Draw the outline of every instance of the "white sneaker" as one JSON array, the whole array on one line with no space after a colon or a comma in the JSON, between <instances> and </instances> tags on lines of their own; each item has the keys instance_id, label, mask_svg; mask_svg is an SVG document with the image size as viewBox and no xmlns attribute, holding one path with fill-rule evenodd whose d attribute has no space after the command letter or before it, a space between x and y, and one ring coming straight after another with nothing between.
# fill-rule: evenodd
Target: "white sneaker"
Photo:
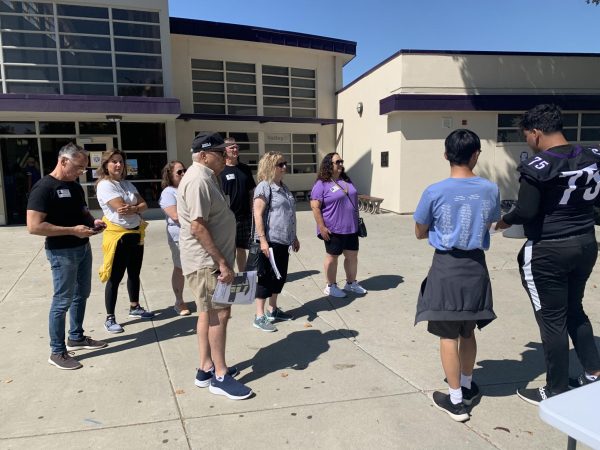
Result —
<instances>
[{"instance_id":1,"label":"white sneaker","mask_svg":"<svg viewBox=\"0 0 600 450\"><path fill-rule=\"evenodd\" d=\"M347 282L343 289L344 289L344 291L352 292L358 294L366 294L368 291L364 288L356 281L350 283Z\"/></svg>"},{"instance_id":2,"label":"white sneaker","mask_svg":"<svg viewBox=\"0 0 600 450\"><path fill-rule=\"evenodd\" d=\"M342 298L346 297L346 293L337 286L337 282L326 286L323 292L327 295L334 297Z\"/></svg>"}]
</instances>

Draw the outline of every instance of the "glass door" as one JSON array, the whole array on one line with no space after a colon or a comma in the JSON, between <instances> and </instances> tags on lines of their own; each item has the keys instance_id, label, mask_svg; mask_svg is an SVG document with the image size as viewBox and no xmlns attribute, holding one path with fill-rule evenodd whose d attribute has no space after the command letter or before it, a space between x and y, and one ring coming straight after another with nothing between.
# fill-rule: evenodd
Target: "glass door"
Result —
<instances>
[{"instance_id":1,"label":"glass door","mask_svg":"<svg viewBox=\"0 0 600 450\"><path fill-rule=\"evenodd\" d=\"M32 187L41 177L37 139L33 138L1 138L0 142L1 162L4 192L5 216L6 224L25 224L27 201Z\"/></svg>"},{"instance_id":2,"label":"glass door","mask_svg":"<svg viewBox=\"0 0 600 450\"><path fill-rule=\"evenodd\" d=\"M113 138L102 136L103 137L83 138L78 139L78 144L82 146L89 153L88 166L87 170L79 178L80 182L84 189L88 206L92 210L99 210L100 208L96 196L95 187L95 183L97 179L96 171L100 165L102 156L102 153L113 147Z\"/></svg>"}]
</instances>

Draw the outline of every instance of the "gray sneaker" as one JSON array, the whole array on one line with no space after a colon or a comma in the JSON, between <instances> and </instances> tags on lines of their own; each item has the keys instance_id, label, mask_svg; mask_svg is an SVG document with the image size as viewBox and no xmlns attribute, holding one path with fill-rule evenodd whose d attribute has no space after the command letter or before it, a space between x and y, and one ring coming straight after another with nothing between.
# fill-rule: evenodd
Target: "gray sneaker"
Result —
<instances>
[{"instance_id":1,"label":"gray sneaker","mask_svg":"<svg viewBox=\"0 0 600 450\"><path fill-rule=\"evenodd\" d=\"M264 315L259 317L255 317L253 324L254 327L266 332L272 332L277 331L277 329L270 321L267 317L268 316Z\"/></svg>"},{"instance_id":2,"label":"gray sneaker","mask_svg":"<svg viewBox=\"0 0 600 450\"><path fill-rule=\"evenodd\" d=\"M268 318L270 322L279 321L289 321L294 319L295 318L291 315L287 313L276 307L271 311L265 310L265 314L267 318Z\"/></svg>"},{"instance_id":3,"label":"gray sneaker","mask_svg":"<svg viewBox=\"0 0 600 450\"><path fill-rule=\"evenodd\" d=\"M70 355L70 353L65 351L65 352L57 354L53 353L49 356L48 362L53 365L60 369L65 370L74 370L83 367L79 362Z\"/></svg>"},{"instance_id":4,"label":"gray sneaker","mask_svg":"<svg viewBox=\"0 0 600 450\"><path fill-rule=\"evenodd\" d=\"M152 319L154 317L154 313L146 310L138 304L135 308L130 308L129 315L129 317L136 318L148 319Z\"/></svg>"},{"instance_id":5,"label":"gray sneaker","mask_svg":"<svg viewBox=\"0 0 600 450\"><path fill-rule=\"evenodd\" d=\"M105 329L110 333L114 334L121 333L124 331L123 327L119 324L116 321L114 316L108 317L104 325Z\"/></svg>"}]
</instances>

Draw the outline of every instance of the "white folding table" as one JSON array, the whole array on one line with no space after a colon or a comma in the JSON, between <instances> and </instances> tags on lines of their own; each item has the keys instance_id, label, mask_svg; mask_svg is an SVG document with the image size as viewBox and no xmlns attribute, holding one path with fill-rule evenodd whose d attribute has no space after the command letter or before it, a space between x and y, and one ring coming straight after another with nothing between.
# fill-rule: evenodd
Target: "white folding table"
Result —
<instances>
[{"instance_id":1,"label":"white folding table","mask_svg":"<svg viewBox=\"0 0 600 450\"><path fill-rule=\"evenodd\" d=\"M539 405L539 415L542 420L568 435L568 450L575 449L577 441L584 443L594 449L600 450L600 381L581 387L543 401Z\"/></svg>"}]
</instances>

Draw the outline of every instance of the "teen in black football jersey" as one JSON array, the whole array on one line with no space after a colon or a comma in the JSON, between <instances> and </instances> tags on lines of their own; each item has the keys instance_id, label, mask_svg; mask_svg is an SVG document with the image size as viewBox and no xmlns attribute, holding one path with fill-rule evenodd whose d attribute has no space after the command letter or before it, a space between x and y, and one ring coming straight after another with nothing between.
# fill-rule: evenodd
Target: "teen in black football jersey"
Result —
<instances>
[{"instance_id":1,"label":"teen in black football jersey","mask_svg":"<svg viewBox=\"0 0 600 450\"><path fill-rule=\"evenodd\" d=\"M523 224L527 240L518 256L518 260L522 282L530 298L541 334L547 370L546 386L534 389L518 389L517 394L524 400L534 404L575 387L600 379L600 357L594 341L592 326L582 307L582 301L587 281L596 261L598 249L594 231L594 205L600 204L600 149L569 144L562 133L562 114L556 105L539 105L522 115L520 126L534 155L520 164L520 188L516 207L499 221L496 228L503 229L515 224ZM569 335L585 372L576 379L569 379Z\"/></svg>"}]
</instances>

